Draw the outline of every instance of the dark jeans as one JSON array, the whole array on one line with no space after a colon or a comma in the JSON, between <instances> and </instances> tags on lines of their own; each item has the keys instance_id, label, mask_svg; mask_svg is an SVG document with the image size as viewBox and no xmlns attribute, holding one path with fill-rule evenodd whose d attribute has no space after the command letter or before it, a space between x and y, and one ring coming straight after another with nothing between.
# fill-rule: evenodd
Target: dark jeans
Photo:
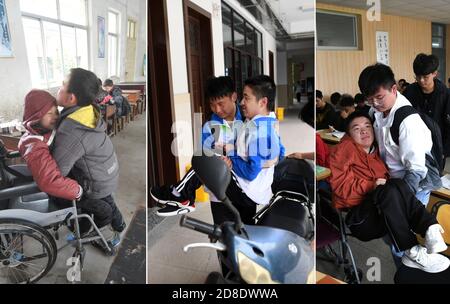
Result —
<instances>
[{"instance_id":1,"label":"dark jeans","mask_svg":"<svg viewBox=\"0 0 450 304\"><path fill-rule=\"evenodd\" d=\"M93 220L96 225L99 229L109 224L110 224L114 231L121 232L125 229L125 224L122 215L120 211L117 207L111 194L107 197L100 199L91 199L85 198L76 203L77 207L81 209L81 214L87 214L93 216ZM91 226L89 220L83 218L79 220L80 230L81 234L88 232ZM56 198L52 198L55 203L61 206L68 205L72 202Z\"/></svg>"},{"instance_id":2,"label":"dark jeans","mask_svg":"<svg viewBox=\"0 0 450 304\"><path fill-rule=\"evenodd\" d=\"M409 249L418 244L416 234L420 234L423 238L429 226L437 223L436 219L413 194L402 180L390 179L386 185L378 187L372 194L372 198L366 199L359 205L352 208L352 212L354 208L366 208L367 211L373 208L378 209L370 211L370 216L377 217L375 216L384 217L383 223L384 223L389 236L391 237L394 245L399 251L403 251Z\"/></svg>"},{"instance_id":3,"label":"dark jeans","mask_svg":"<svg viewBox=\"0 0 450 304\"><path fill-rule=\"evenodd\" d=\"M113 198L112 195L110 195L101 199L88 199L82 200L77 204L81 209L83 213L92 214L94 217L94 221L96 225L100 228L110 224L114 231L121 232L125 229L124 221L122 215L120 211L117 207Z\"/></svg>"}]
</instances>

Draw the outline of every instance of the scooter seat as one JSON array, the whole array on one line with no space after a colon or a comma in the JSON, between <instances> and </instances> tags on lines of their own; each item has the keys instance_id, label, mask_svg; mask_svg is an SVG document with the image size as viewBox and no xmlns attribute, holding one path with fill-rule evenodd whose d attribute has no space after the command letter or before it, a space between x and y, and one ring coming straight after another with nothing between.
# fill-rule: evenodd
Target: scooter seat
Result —
<instances>
[{"instance_id":1,"label":"scooter seat","mask_svg":"<svg viewBox=\"0 0 450 304\"><path fill-rule=\"evenodd\" d=\"M307 207L300 203L286 198L282 198L272 203L274 204L269 209L261 218L257 224L260 226L265 226L283 229L294 233L308 240L312 239L314 235L314 223L311 218Z\"/></svg>"}]
</instances>

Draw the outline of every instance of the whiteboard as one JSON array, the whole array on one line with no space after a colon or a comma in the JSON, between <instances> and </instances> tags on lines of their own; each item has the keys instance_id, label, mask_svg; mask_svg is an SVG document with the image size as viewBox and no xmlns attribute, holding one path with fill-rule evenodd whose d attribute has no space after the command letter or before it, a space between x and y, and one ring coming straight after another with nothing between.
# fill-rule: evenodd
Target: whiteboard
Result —
<instances>
[{"instance_id":1,"label":"whiteboard","mask_svg":"<svg viewBox=\"0 0 450 304\"><path fill-rule=\"evenodd\" d=\"M376 31L376 44L377 62L382 63L386 65L389 65L389 37L388 32L378 31Z\"/></svg>"}]
</instances>

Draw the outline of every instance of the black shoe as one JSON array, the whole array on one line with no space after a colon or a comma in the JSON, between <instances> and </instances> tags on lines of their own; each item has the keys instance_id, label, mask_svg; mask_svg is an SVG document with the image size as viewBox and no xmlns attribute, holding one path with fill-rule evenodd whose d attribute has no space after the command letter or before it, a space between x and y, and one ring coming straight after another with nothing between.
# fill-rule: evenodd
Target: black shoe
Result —
<instances>
[{"instance_id":1,"label":"black shoe","mask_svg":"<svg viewBox=\"0 0 450 304\"><path fill-rule=\"evenodd\" d=\"M159 216L164 217L174 216L189 213L195 211L195 203L193 202L187 201L185 205L181 205L181 207L178 205L174 205L171 203L166 204L166 207L162 208L155 213Z\"/></svg>"},{"instance_id":2,"label":"black shoe","mask_svg":"<svg viewBox=\"0 0 450 304\"><path fill-rule=\"evenodd\" d=\"M178 206L182 208L184 207L190 202L189 199L181 198L183 197L178 197L172 194L172 190L169 186L164 186L160 187L156 186L150 189L150 194L154 201L158 202L157 203L165 205L169 203Z\"/></svg>"},{"instance_id":3,"label":"black shoe","mask_svg":"<svg viewBox=\"0 0 450 304\"><path fill-rule=\"evenodd\" d=\"M113 244L109 241L107 241L109 248L106 246L102 240L103 239L97 239L91 242L91 244L96 248L100 250L104 254L108 256L112 256L116 255L117 251L117 246L113 246Z\"/></svg>"}]
</instances>

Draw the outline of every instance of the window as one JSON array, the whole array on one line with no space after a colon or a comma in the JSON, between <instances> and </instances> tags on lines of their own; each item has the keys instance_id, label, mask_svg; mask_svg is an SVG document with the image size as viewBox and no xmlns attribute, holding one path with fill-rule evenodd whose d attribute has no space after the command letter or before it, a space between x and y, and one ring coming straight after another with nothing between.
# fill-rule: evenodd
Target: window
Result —
<instances>
[{"instance_id":1,"label":"window","mask_svg":"<svg viewBox=\"0 0 450 304\"><path fill-rule=\"evenodd\" d=\"M225 67L225 75L230 76L235 82L237 92L241 98L243 87L243 83L247 78L262 74L263 70L262 47L262 34L243 18L226 4L222 1L222 16L224 45Z\"/></svg>"},{"instance_id":2,"label":"window","mask_svg":"<svg viewBox=\"0 0 450 304\"><path fill-rule=\"evenodd\" d=\"M119 60L119 14L109 10L108 15L108 72L109 76L118 76L120 72L119 69L118 58Z\"/></svg>"},{"instance_id":3,"label":"window","mask_svg":"<svg viewBox=\"0 0 450 304\"><path fill-rule=\"evenodd\" d=\"M432 54L436 55L439 61L438 74L437 78L446 84L446 78L445 80L446 72L446 47L445 43L446 39L446 25L444 24L432 23Z\"/></svg>"},{"instance_id":4,"label":"window","mask_svg":"<svg viewBox=\"0 0 450 304\"><path fill-rule=\"evenodd\" d=\"M359 48L358 41L358 19L356 15L324 11L317 11L316 15L317 33L317 43L319 49L353 49L357 50Z\"/></svg>"},{"instance_id":5,"label":"window","mask_svg":"<svg viewBox=\"0 0 450 304\"><path fill-rule=\"evenodd\" d=\"M128 20L128 27L127 36L129 39L133 39L135 40L137 36L136 32L137 30L136 22L132 20Z\"/></svg>"},{"instance_id":6,"label":"window","mask_svg":"<svg viewBox=\"0 0 450 304\"><path fill-rule=\"evenodd\" d=\"M33 87L40 88L51 88L60 86L65 75L69 73L70 69L78 67L88 69L89 65L88 54L87 19L86 4L86 0L43 0L38 2L33 0L20 0L25 38L32 82Z\"/></svg>"}]
</instances>

